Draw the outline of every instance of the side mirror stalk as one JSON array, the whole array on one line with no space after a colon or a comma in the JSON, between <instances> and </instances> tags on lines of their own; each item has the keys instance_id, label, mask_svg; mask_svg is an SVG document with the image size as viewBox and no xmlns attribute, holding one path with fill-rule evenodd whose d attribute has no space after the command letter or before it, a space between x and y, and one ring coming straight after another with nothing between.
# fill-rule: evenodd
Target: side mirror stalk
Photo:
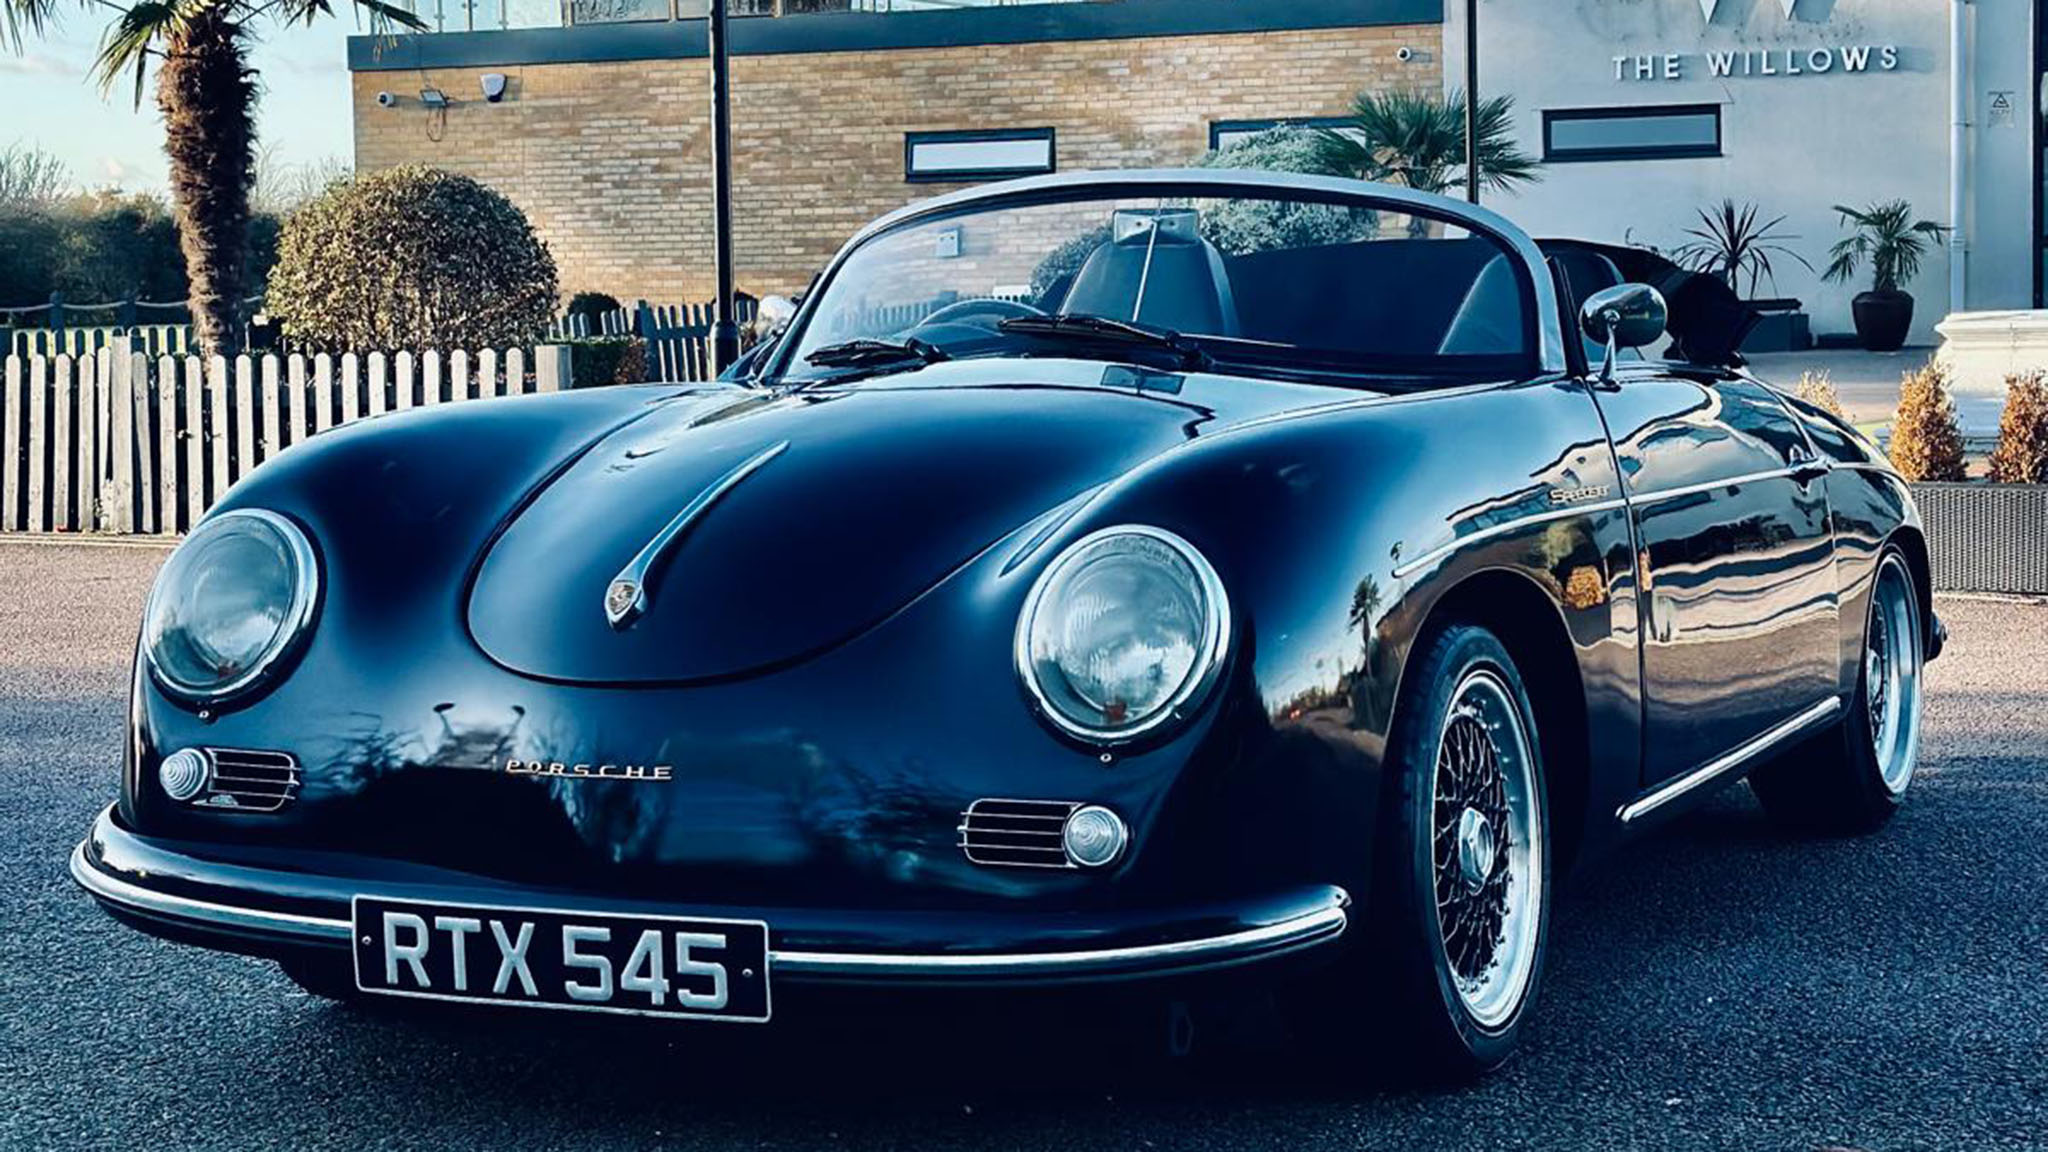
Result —
<instances>
[{"instance_id":1,"label":"side mirror stalk","mask_svg":"<svg viewBox=\"0 0 2048 1152\"><path fill-rule=\"evenodd\" d=\"M1614 389L1619 352L1623 348L1637 348L1650 344L1665 333L1669 310L1664 299L1654 287L1638 283L1625 283L1595 293L1584 302L1580 311L1580 324L1587 338L1606 347L1597 387Z\"/></svg>"}]
</instances>

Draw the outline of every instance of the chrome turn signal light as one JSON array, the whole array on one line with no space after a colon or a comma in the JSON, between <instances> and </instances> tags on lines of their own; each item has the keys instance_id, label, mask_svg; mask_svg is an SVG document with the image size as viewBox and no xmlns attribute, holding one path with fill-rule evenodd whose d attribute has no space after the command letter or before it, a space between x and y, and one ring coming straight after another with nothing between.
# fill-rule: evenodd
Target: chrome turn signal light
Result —
<instances>
[{"instance_id":1,"label":"chrome turn signal light","mask_svg":"<svg viewBox=\"0 0 2048 1152\"><path fill-rule=\"evenodd\" d=\"M1062 832L1062 847L1069 860L1075 865L1086 868L1101 868L1113 863L1123 854L1129 835L1125 822L1111 810L1099 805L1086 805L1075 810L1065 821Z\"/></svg>"},{"instance_id":2,"label":"chrome turn signal light","mask_svg":"<svg viewBox=\"0 0 2048 1152\"><path fill-rule=\"evenodd\" d=\"M160 785L167 796L176 802L190 801L205 788L211 773L210 762L204 754L195 749L187 748L175 752L161 761L158 772Z\"/></svg>"}]
</instances>

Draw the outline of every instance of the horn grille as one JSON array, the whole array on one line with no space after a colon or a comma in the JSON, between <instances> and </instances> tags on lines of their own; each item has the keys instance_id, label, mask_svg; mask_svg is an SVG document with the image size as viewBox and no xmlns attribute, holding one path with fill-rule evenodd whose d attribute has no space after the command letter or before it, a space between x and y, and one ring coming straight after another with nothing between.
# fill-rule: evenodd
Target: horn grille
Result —
<instances>
[{"instance_id":1,"label":"horn grille","mask_svg":"<svg viewBox=\"0 0 2048 1152\"><path fill-rule=\"evenodd\" d=\"M989 866L1063 868L1075 868L1063 846L1062 833L1068 817L1082 805L1078 802L1031 800L987 799L974 801L963 814L958 830L960 847L971 862Z\"/></svg>"},{"instance_id":2,"label":"horn grille","mask_svg":"<svg viewBox=\"0 0 2048 1152\"><path fill-rule=\"evenodd\" d=\"M301 780L300 768L295 758L288 753L260 750L206 748L211 768L206 790L194 803L209 808L252 813L267 813L279 811L295 799Z\"/></svg>"}]
</instances>

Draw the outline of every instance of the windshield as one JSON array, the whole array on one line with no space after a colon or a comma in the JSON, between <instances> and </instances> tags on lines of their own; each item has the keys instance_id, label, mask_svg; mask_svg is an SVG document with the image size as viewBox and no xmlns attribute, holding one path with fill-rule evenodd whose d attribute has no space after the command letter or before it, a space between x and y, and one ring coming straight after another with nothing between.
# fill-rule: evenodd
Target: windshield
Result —
<instances>
[{"instance_id":1,"label":"windshield","mask_svg":"<svg viewBox=\"0 0 2048 1152\"><path fill-rule=\"evenodd\" d=\"M1112 198L1099 189L1074 188L1042 203L966 206L956 212L911 221L863 242L830 277L779 361L781 378L799 383L874 372L914 370L946 358L1052 355L1127 360L1166 355L1221 370L1266 368L1340 375L1494 378L1522 372L1533 363L1532 304L1521 261L1492 238L1363 196L1337 201L1282 190L1228 196Z\"/></svg>"}]
</instances>

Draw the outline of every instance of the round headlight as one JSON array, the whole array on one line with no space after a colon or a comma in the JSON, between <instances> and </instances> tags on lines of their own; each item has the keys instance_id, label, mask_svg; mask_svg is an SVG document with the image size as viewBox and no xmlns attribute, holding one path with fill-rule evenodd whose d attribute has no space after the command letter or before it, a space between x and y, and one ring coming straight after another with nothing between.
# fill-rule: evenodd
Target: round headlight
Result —
<instances>
[{"instance_id":1,"label":"round headlight","mask_svg":"<svg viewBox=\"0 0 2048 1152\"><path fill-rule=\"evenodd\" d=\"M1065 731L1098 742L1125 741L1159 728L1190 707L1218 674L1229 631L1228 605L1219 578L1201 554L1179 537L1159 529L1132 525L1099 530L1072 545L1042 574L1026 599L1016 635L1016 660L1023 681L1048 718Z\"/></svg>"},{"instance_id":2,"label":"round headlight","mask_svg":"<svg viewBox=\"0 0 2048 1152\"><path fill-rule=\"evenodd\" d=\"M311 545L293 522L264 510L234 510L205 519L173 554L159 574L145 614L143 648L155 678L166 691L195 703L218 702L253 688L289 649L311 619L318 592L317 565Z\"/></svg>"}]
</instances>

